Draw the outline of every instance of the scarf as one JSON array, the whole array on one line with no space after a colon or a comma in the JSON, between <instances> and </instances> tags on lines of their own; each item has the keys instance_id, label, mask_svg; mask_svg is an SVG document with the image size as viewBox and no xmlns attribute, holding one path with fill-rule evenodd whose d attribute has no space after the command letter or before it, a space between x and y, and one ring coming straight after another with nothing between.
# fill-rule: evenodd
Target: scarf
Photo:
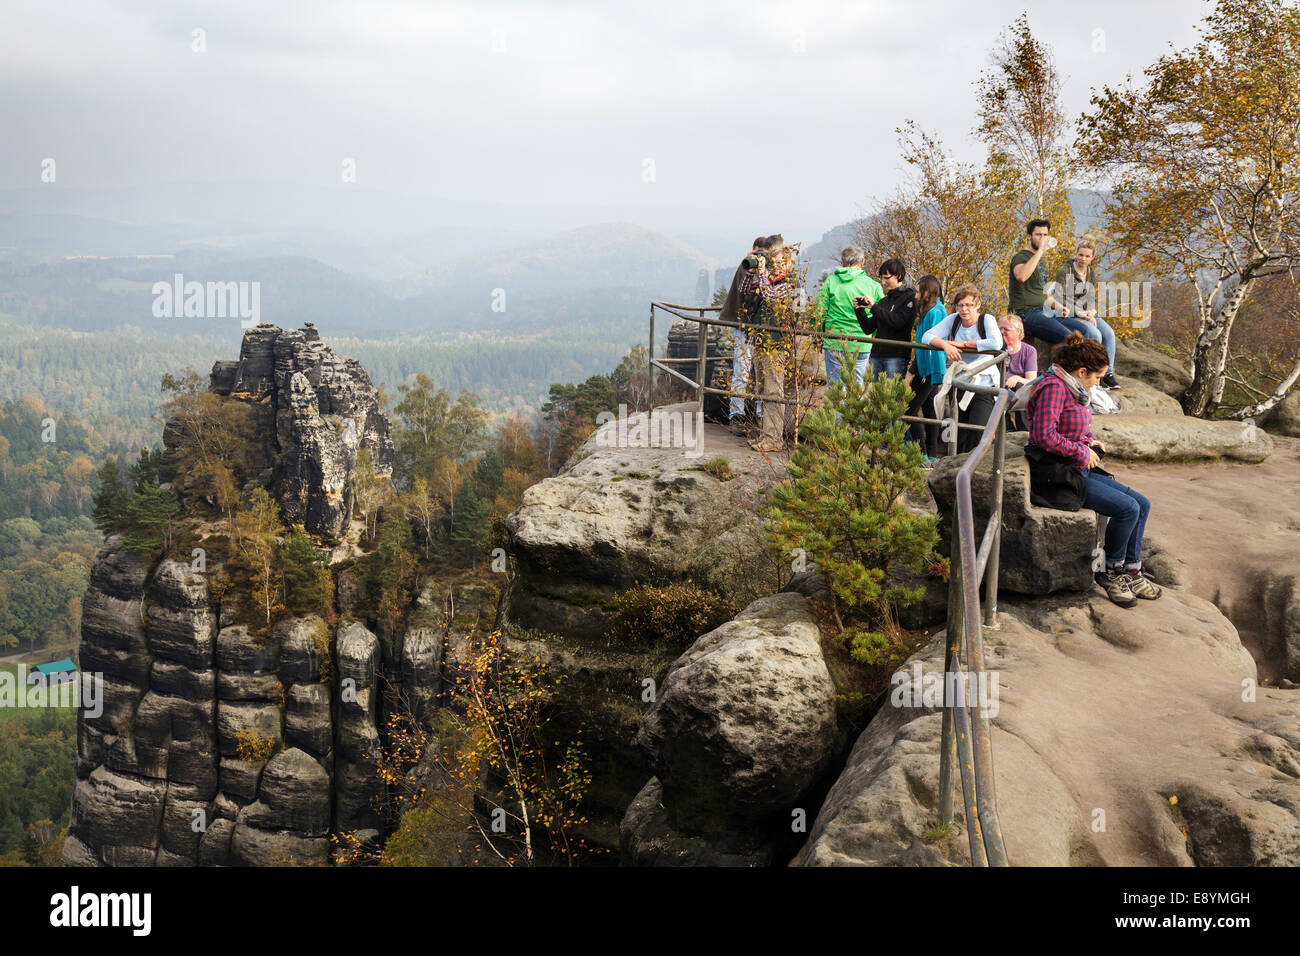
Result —
<instances>
[{"instance_id":1,"label":"scarf","mask_svg":"<svg viewBox=\"0 0 1300 956\"><path fill-rule=\"evenodd\" d=\"M1091 400L1091 394L1073 376L1053 363L1043 375L1053 374L1064 383L1077 402L1083 405L1088 405Z\"/></svg>"}]
</instances>

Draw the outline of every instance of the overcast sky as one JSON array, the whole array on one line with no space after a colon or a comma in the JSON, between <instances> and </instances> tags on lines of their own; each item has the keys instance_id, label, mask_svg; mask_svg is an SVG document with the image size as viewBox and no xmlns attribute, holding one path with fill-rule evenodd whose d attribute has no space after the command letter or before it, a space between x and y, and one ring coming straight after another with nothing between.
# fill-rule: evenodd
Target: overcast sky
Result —
<instances>
[{"instance_id":1,"label":"overcast sky","mask_svg":"<svg viewBox=\"0 0 1300 956\"><path fill-rule=\"evenodd\" d=\"M188 0L4 0L0 17L0 189L156 187L161 184L292 184L454 201L444 225L520 225L555 228L623 218L674 234L767 231L809 235L850 219L893 188L901 176L894 129L910 117L936 132L965 159L981 154L971 139L974 82L996 36L1026 6L1025 2L744 2L472 2ZM1055 50L1071 115L1085 108L1092 87L1137 75L1171 43L1185 47L1208 6L1199 0L1106 0L1029 7L1030 25ZM57 162L57 184L40 185L41 161L48 156ZM342 182L342 163L355 159L356 183ZM205 52L194 52L194 30L202 30Z\"/></svg>"}]
</instances>

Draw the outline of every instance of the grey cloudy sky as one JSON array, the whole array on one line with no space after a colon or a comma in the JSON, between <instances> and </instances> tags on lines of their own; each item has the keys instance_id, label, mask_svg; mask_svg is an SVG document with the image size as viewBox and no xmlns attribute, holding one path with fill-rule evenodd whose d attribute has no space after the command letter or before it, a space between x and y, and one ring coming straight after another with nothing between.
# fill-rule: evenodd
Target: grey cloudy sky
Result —
<instances>
[{"instance_id":1,"label":"grey cloudy sky","mask_svg":"<svg viewBox=\"0 0 1300 956\"><path fill-rule=\"evenodd\" d=\"M936 132L965 159L980 155L970 138L975 81L995 37L1026 6L1025 2L691 2L368 2L5 0L0 12L0 190L37 188L42 158L56 158L59 186L72 190L202 183L276 183L388 192L425 200L446 200L462 219L494 217L553 229L618 218L674 233L756 231L770 225L808 234L842 223L891 190L901 176L893 129L910 117ZM1055 51L1072 114L1086 106L1091 87L1137 74L1171 43L1187 45L1208 6L1199 0L1103 1L1029 6L1030 25ZM341 163L356 160L357 183L341 183ZM206 53L191 51L195 29L205 30ZM653 160L654 182L645 181L646 160Z\"/></svg>"}]
</instances>

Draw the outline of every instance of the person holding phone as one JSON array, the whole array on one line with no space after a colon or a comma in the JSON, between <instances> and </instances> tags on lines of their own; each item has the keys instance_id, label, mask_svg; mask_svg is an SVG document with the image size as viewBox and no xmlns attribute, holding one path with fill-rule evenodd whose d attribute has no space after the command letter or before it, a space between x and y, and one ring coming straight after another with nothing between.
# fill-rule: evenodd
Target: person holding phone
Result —
<instances>
[{"instance_id":1,"label":"person holding phone","mask_svg":"<svg viewBox=\"0 0 1300 956\"><path fill-rule=\"evenodd\" d=\"M881 286L865 272L865 251L857 246L848 246L841 251L841 267L826 277L816 298L816 313L819 317L817 331L859 336L864 334L858 316L860 310L867 309L884 296ZM862 382L868 362L872 344L839 339L825 341L824 353L827 381L838 375L843 382L847 367L851 366L857 381Z\"/></svg>"},{"instance_id":2,"label":"person holding phone","mask_svg":"<svg viewBox=\"0 0 1300 956\"><path fill-rule=\"evenodd\" d=\"M1056 507L1086 507L1109 518L1105 532L1104 569L1096 573L1096 579L1113 603L1125 608L1134 606L1138 599L1155 600L1163 591L1142 571L1141 555L1144 531L1151 507L1150 499L1118 481L1100 466L1105 447L1091 432L1090 392L1109 368L1103 345L1074 332L1052 351L1054 363L1035 383L1027 404L1030 432L1025 454L1030 463L1031 500L1044 499Z\"/></svg>"}]
</instances>

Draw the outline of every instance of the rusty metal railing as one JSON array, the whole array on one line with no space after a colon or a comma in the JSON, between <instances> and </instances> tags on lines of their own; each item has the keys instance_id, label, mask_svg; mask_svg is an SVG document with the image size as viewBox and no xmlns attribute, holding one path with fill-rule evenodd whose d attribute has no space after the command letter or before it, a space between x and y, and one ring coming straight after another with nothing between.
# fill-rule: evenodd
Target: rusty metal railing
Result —
<instances>
[{"instance_id":1,"label":"rusty metal railing","mask_svg":"<svg viewBox=\"0 0 1300 956\"><path fill-rule=\"evenodd\" d=\"M975 384L974 378L996 365L1004 383L1008 353L1003 349L960 367L949 383L944 405L951 413L943 418L903 415L902 421L944 425L949 455L956 454L958 429L980 431L981 437L957 473L951 545L938 800L939 822L950 823L953 817L952 763L957 757L972 866L1009 866L997 812L990 727L979 701L979 691L984 685L982 628L997 626L998 582L1007 415L1011 394L1008 388ZM787 404L810 403L707 386L707 330L709 326L773 332L770 326L703 318L706 312L720 312L720 307L684 306L652 300L650 313L648 406L653 409L655 370L662 370L698 392L699 414L703 415L705 393ZM658 309L699 325L696 358L655 359L655 328ZM971 478L991 448L994 454L989 520L976 547ZM776 331L788 336L906 346L913 350L939 350L943 347L881 338L782 328ZM994 407L984 426L959 422L959 391L994 397ZM698 364L695 382L669 366L689 362ZM961 666L963 651L974 694L969 696ZM985 592L982 608L980 596L981 584Z\"/></svg>"},{"instance_id":2,"label":"rusty metal railing","mask_svg":"<svg viewBox=\"0 0 1300 956\"><path fill-rule=\"evenodd\" d=\"M1009 866L996 806L990 727L980 692L985 688L982 641L983 626L996 626L1007 408L1012 394L1008 389L963 384L973 392L996 395L993 412L979 442L957 473L950 567L944 681L945 704L942 723L937 816L942 824L952 822L952 760L958 758L972 866ZM990 516L976 550L971 477L992 446L994 454ZM982 616L979 590L982 583L986 594ZM959 663L964 648L967 670L963 672Z\"/></svg>"}]
</instances>

